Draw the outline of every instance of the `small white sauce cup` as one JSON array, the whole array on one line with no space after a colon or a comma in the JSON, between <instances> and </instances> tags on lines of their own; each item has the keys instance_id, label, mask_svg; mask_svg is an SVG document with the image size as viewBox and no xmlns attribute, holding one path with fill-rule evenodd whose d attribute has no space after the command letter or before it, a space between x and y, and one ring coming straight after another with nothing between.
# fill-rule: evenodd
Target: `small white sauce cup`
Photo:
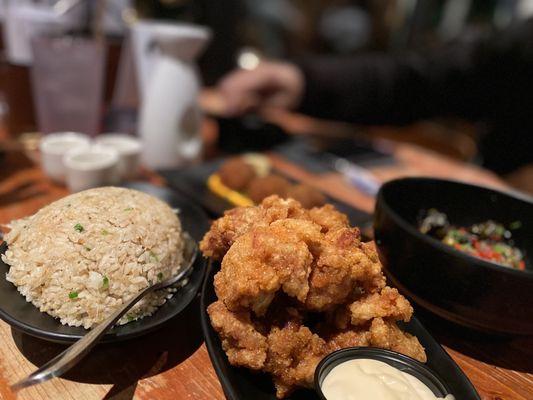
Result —
<instances>
[{"instance_id":1,"label":"small white sauce cup","mask_svg":"<svg viewBox=\"0 0 533 400\"><path fill-rule=\"evenodd\" d=\"M119 156L118 152L114 149L110 147L99 145L93 145L86 148L75 148L67 152L64 156L63 161L66 167L66 177L67 185L71 192L76 192L96 187L117 184L119 180L118 172Z\"/></svg>"},{"instance_id":2,"label":"small white sauce cup","mask_svg":"<svg viewBox=\"0 0 533 400\"><path fill-rule=\"evenodd\" d=\"M90 146L90 138L86 135L74 132L59 132L47 135L42 138L39 145L41 156L41 163L45 174L55 181L61 183L65 182L66 169L63 160L64 155L70 150L76 148L86 148Z\"/></svg>"},{"instance_id":3,"label":"small white sauce cup","mask_svg":"<svg viewBox=\"0 0 533 400\"><path fill-rule=\"evenodd\" d=\"M117 133L105 133L96 137L95 142L99 145L101 145L114 148L119 154L119 159L118 172L121 179L130 179L135 178L139 170L141 151L141 144L140 140L125 134Z\"/></svg>"}]
</instances>

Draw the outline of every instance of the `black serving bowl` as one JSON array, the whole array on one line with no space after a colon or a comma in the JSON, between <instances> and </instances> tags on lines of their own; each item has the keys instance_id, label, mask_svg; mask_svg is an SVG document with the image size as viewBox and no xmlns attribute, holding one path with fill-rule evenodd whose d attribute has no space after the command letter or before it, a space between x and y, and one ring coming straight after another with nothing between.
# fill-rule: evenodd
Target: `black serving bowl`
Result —
<instances>
[{"instance_id":1,"label":"black serving bowl","mask_svg":"<svg viewBox=\"0 0 533 400\"><path fill-rule=\"evenodd\" d=\"M315 371L314 382L315 389L321 400L327 400L322 391L321 386L325 378L331 371L336 366L344 362L355 359L371 359L381 361L394 367L417 378L427 386L433 393L436 397L443 398L450 393L447 386L430 368L416 360L402 354L392 351L379 348L365 347L352 347L339 350L332 353L325 357L318 365Z\"/></svg>"},{"instance_id":2,"label":"black serving bowl","mask_svg":"<svg viewBox=\"0 0 533 400\"><path fill-rule=\"evenodd\" d=\"M383 185L378 194L374 220L375 237L381 261L392 284L422 307L452 322L484 332L509 335L533 335L533 270L532 264L533 250L533 202L529 199L477 186L451 181L426 178L407 178L391 181ZM506 225L518 220L522 222L521 228L513 232L513 238L517 246L526 254L526 271L521 271L508 268L462 253L432 237L419 232L417 227L419 213L430 208L435 208L447 214L453 225L466 226L491 219Z\"/></svg>"}]
</instances>

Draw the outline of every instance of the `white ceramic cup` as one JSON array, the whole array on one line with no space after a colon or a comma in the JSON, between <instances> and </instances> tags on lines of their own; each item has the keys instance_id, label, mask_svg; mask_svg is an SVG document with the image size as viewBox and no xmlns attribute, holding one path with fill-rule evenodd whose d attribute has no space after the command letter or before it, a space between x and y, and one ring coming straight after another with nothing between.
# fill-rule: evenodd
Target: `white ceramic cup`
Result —
<instances>
[{"instance_id":1,"label":"white ceramic cup","mask_svg":"<svg viewBox=\"0 0 533 400\"><path fill-rule=\"evenodd\" d=\"M98 136L95 140L96 144L114 148L118 152L119 156L118 172L121 179L134 179L138 173L140 163L141 149L141 144L140 140L126 134L116 133L105 133Z\"/></svg>"},{"instance_id":2,"label":"white ceramic cup","mask_svg":"<svg viewBox=\"0 0 533 400\"><path fill-rule=\"evenodd\" d=\"M110 147L99 145L93 145L86 148L74 148L66 153L63 160L66 167L66 177L67 185L71 192L77 192L91 188L109 185L116 185L119 181L118 172L119 156L117 151Z\"/></svg>"},{"instance_id":3,"label":"white ceramic cup","mask_svg":"<svg viewBox=\"0 0 533 400\"><path fill-rule=\"evenodd\" d=\"M41 155L41 164L45 174L55 181L61 183L65 182L66 169L63 160L64 155L70 150L74 148L88 148L90 145L90 138L86 135L74 132L59 132L44 136L41 140L39 147Z\"/></svg>"}]
</instances>

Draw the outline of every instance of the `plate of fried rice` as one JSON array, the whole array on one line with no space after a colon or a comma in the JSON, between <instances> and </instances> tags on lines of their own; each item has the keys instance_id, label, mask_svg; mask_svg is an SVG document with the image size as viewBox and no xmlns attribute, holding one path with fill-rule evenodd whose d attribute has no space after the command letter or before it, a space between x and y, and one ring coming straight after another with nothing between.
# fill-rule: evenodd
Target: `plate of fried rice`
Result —
<instances>
[{"instance_id":1,"label":"plate of fried rice","mask_svg":"<svg viewBox=\"0 0 533 400\"><path fill-rule=\"evenodd\" d=\"M183 265L183 233L187 232L194 240L200 240L208 227L208 219L204 212L184 197L167 189L139 183L126 188L110 187L92 189L67 196L44 207L31 216L11 222L0 249L0 269L4 279L0 279L0 317L14 328L36 337L59 342L73 342L108 316L121 304L148 286L178 273ZM181 312L194 298L202 282L205 271L205 261L198 256L190 276L180 286L153 292L139 302L104 336L103 341L117 341L139 336L155 329Z\"/></svg>"}]
</instances>

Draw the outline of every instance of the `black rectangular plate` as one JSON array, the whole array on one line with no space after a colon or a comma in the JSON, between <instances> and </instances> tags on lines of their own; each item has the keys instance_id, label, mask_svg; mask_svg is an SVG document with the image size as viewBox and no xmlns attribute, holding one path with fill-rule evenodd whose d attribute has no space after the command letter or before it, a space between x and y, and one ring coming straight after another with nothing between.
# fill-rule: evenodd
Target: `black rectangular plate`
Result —
<instances>
[{"instance_id":1,"label":"black rectangular plate","mask_svg":"<svg viewBox=\"0 0 533 400\"><path fill-rule=\"evenodd\" d=\"M210 191L206 184L208 177L218 170L224 159L220 158L213 161L192 166L176 170L164 170L158 171L167 181L170 186L189 197L195 202L205 208L211 215L216 217L222 215L224 211L235 207L234 205ZM328 198L327 201L333 205L340 211L347 215L352 225L358 226L362 226L372 221L372 216L362 211L352 207L344 203Z\"/></svg>"},{"instance_id":2,"label":"black rectangular plate","mask_svg":"<svg viewBox=\"0 0 533 400\"><path fill-rule=\"evenodd\" d=\"M254 373L244 368L231 367L223 350L217 333L213 330L206 310L208 305L217 300L213 285L213 278L219 267L219 264L210 262L208 267L201 294L201 322L209 354L226 396L228 400L243 400L247 399L262 400L276 400L274 387L270 377L265 374ZM457 400L480 400L479 396L471 383L458 366L415 317L411 321L403 326L405 330L417 337L426 350L428 360L427 365L445 382ZM315 392L307 389L297 391L286 400L298 400L303 399L310 400L319 399Z\"/></svg>"}]
</instances>

